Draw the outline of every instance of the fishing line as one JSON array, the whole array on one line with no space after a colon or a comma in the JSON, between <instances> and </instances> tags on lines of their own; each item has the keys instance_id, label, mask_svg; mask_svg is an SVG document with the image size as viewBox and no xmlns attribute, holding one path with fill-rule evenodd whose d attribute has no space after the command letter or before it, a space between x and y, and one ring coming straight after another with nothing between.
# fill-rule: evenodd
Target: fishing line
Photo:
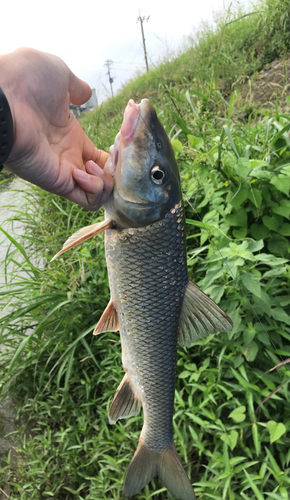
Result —
<instances>
[{"instance_id":1,"label":"fishing line","mask_svg":"<svg viewBox=\"0 0 290 500\"><path fill-rule=\"evenodd\" d=\"M273 348L278 351L277 347L269 334L263 324L251 303L240 285L235 277L228 264L226 260L223 256L220 250L212 238L209 232L197 211L190 202L186 194L184 192L183 194L186 200L202 224L209 237L209 241L213 243L221 258L224 264L227 269L229 274L232 278L234 283L238 288L242 294L245 298L251 310L256 318L260 324L264 332L267 336ZM146 126L155 145L157 146L157 143L152 135L149 127L145 120L142 116L138 109L139 116L143 121ZM234 144L234 152L236 153L238 160L242 167L247 177L247 173L242 162L237 150ZM174 171L173 174L178 182L180 182ZM283 363L283 359L277 351L277 354ZM256 201L252 189L251 189L254 201ZM239 171L238 173L239 177L240 177ZM231 138L228 136L229 140Z\"/></svg>"}]
</instances>

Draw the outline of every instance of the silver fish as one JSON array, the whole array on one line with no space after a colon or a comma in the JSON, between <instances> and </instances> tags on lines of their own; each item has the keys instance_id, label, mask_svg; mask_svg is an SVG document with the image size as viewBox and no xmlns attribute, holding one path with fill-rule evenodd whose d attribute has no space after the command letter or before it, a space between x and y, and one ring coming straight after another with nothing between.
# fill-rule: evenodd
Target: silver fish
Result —
<instances>
[{"instance_id":1,"label":"silver fish","mask_svg":"<svg viewBox=\"0 0 290 500\"><path fill-rule=\"evenodd\" d=\"M106 221L82 229L69 238L58 255L105 229L106 256L111 294L111 299L95 329L94 334L110 331L120 331L123 367L126 373L116 393L109 410L109 421L112 425L119 419L138 415L142 404L144 415L144 423L138 446L125 477L124 492L127 497L139 492L154 476L159 476L162 482L177 500L195 500L194 491L177 454L173 439L173 418L177 343L187 347L201 338L218 331L229 331L233 328L230 318L195 284L189 280L186 261L185 224L179 173L171 143L152 106L146 98L138 105L130 100L125 111L122 127L116 138L105 167L116 178L113 193L105 205Z\"/></svg>"}]
</instances>

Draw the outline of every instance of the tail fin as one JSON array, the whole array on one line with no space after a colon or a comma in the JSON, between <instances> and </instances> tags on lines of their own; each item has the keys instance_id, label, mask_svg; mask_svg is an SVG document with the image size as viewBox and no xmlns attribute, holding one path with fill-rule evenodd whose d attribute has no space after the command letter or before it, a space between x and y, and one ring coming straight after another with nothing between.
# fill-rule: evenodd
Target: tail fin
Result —
<instances>
[{"instance_id":1,"label":"tail fin","mask_svg":"<svg viewBox=\"0 0 290 500\"><path fill-rule=\"evenodd\" d=\"M129 497L135 495L153 479L157 475L161 480L171 494L178 500L196 500L195 494L191 484L177 454L174 443L171 446L166 452L159 453L150 451L141 440L127 471L124 486L124 494Z\"/></svg>"}]
</instances>

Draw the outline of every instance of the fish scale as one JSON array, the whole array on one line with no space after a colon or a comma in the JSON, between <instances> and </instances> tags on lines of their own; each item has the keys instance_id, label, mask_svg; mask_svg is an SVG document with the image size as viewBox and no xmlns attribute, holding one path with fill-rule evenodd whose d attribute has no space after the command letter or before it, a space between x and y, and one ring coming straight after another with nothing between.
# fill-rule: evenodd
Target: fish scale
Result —
<instances>
[{"instance_id":1,"label":"fish scale","mask_svg":"<svg viewBox=\"0 0 290 500\"><path fill-rule=\"evenodd\" d=\"M106 231L106 256L112 300L116 301L119 316L123 358L123 366L141 396L144 413L144 442L153 451L165 451L170 446L172 439L172 417L173 413L177 333L185 287L188 281L185 249L183 208L180 202L163 219L144 228L125 229L121 231Z\"/></svg>"}]
</instances>

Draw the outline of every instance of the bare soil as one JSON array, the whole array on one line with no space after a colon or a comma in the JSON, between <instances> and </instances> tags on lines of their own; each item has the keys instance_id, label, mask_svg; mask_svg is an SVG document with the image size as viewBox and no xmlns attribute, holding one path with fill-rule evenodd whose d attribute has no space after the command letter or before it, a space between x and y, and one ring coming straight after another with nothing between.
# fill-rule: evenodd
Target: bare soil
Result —
<instances>
[{"instance_id":1,"label":"bare soil","mask_svg":"<svg viewBox=\"0 0 290 500\"><path fill-rule=\"evenodd\" d=\"M285 102L290 93L290 57L289 55L283 59L275 59L272 63L268 64L256 75L249 79L247 83L240 85L237 81L235 87L239 92L243 102L253 106L257 109L260 105L263 108L268 108L278 102L279 110L283 112L290 109L290 103Z\"/></svg>"}]
</instances>

